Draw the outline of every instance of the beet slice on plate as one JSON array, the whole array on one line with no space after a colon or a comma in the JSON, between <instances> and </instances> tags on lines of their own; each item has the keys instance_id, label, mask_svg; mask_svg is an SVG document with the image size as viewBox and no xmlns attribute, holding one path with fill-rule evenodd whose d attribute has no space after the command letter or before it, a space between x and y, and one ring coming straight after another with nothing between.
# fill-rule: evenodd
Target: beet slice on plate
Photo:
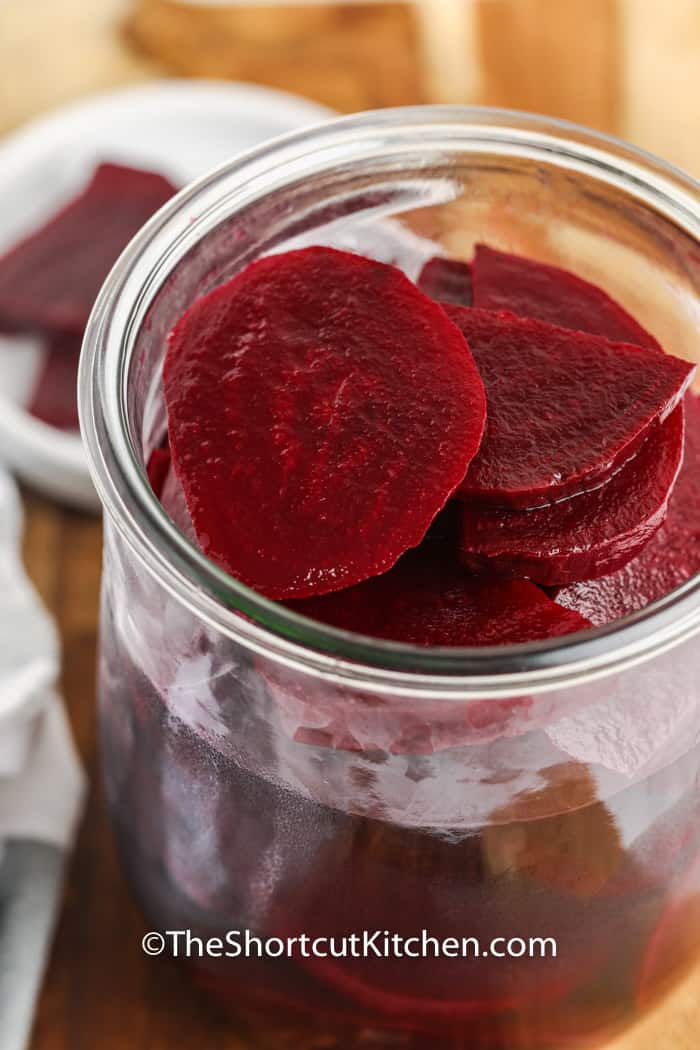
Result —
<instances>
[{"instance_id":1,"label":"beet slice on plate","mask_svg":"<svg viewBox=\"0 0 700 1050\"><path fill-rule=\"evenodd\" d=\"M46 329L82 333L100 287L120 253L138 230L176 191L174 186L161 175L106 162L98 167L86 188L43 226L18 244L0 259L0 324L9 329Z\"/></svg>"},{"instance_id":2,"label":"beet slice on plate","mask_svg":"<svg viewBox=\"0 0 700 1050\"><path fill-rule=\"evenodd\" d=\"M499 575L525 577L545 585L565 584L604 575L617 569L631 560L663 524L671 491L681 464L683 449L684 411L680 405L664 424L657 425L636 456L607 483L595 490L550 506L528 511L465 506L461 544L461 558L471 570L492 572Z\"/></svg>"},{"instance_id":3,"label":"beet slice on plate","mask_svg":"<svg viewBox=\"0 0 700 1050\"><path fill-rule=\"evenodd\" d=\"M422 269L417 282L419 288L426 294L438 301L469 307L472 303L472 281L470 264L464 261L437 256L427 261Z\"/></svg>"},{"instance_id":4,"label":"beet slice on plate","mask_svg":"<svg viewBox=\"0 0 700 1050\"><path fill-rule=\"evenodd\" d=\"M685 448L682 467L670 499L666 520L659 531L637 557L618 571L597 579L573 584L557 593L557 603L579 611L597 626L602 625L643 608L676 588L700 571L700 396L689 391L684 400L686 421Z\"/></svg>"},{"instance_id":5,"label":"beet slice on plate","mask_svg":"<svg viewBox=\"0 0 700 1050\"><path fill-rule=\"evenodd\" d=\"M336 627L380 638L425 646L481 646L519 643L559 636L590 627L590 623L581 616L562 617L562 610L537 587L525 580L486 579L473 576L455 561L429 549L426 542L423 547L408 553L387 573L341 591L292 603L296 611Z\"/></svg>"},{"instance_id":6,"label":"beet slice on plate","mask_svg":"<svg viewBox=\"0 0 700 1050\"><path fill-rule=\"evenodd\" d=\"M570 329L588 332L618 342L626 342L661 352L661 347L654 337L602 289L565 270L523 257L511 254L481 244L476 246L472 271L473 303L475 307L493 310L508 310L522 317L529 317Z\"/></svg>"},{"instance_id":7,"label":"beet slice on plate","mask_svg":"<svg viewBox=\"0 0 700 1050\"><path fill-rule=\"evenodd\" d=\"M462 478L481 441L485 417L484 387L464 338L438 305L425 296L396 268L344 252L318 247L266 257L190 307L172 333L163 372L172 458L202 549L233 575L271 598L303 597L341 589L389 569L408 548L417 545Z\"/></svg>"},{"instance_id":8,"label":"beet slice on plate","mask_svg":"<svg viewBox=\"0 0 700 1050\"><path fill-rule=\"evenodd\" d=\"M78 370L82 339L79 335L59 334L52 335L47 344L44 359L41 365L27 408L32 415L50 425L64 430L79 430L77 398L77 386Z\"/></svg>"},{"instance_id":9,"label":"beet slice on plate","mask_svg":"<svg viewBox=\"0 0 700 1050\"><path fill-rule=\"evenodd\" d=\"M459 490L459 495L479 503L518 508L542 506L598 486L631 457L648 434L650 425L667 417L680 400L694 373L694 366L669 355L653 353L633 345L613 343L599 337L501 313L446 305L444 309L464 334L480 370L486 390L488 409L487 426L481 446Z\"/></svg>"}]
</instances>

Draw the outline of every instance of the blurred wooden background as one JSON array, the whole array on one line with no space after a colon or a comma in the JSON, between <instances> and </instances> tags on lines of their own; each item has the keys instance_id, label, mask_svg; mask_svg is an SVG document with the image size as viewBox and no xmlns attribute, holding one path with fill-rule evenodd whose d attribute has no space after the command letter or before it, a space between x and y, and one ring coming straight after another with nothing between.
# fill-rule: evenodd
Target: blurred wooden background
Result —
<instances>
[{"instance_id":1,"label":"blurred wooden background","mask_svg":"<svg viewBox=\"0 0 700 1050\"><path fill-rule=\"evenodd\" d=\"M392 2L192 4L171 0L0 0L0 132L77 95L156 75L227 77L254 80L306 94L343 111L424 101L502 105L561 116L619 134L700 176L700 2L693 0L420 0L413 3Z\"/></svg>"},{"instance_id":2,"label":"blurred wooden background","mask_svg":"<svg viewBox=\"0 0 700 1050\"><path fill-rule=\"evenodd\" d=\"M342 111L430 101L491 104L538 111L575 120L625 137L700 176L700 0L419 0L415 3L354 3L190 5L167 0L0 0L0 133L75 97L129 82L168 75L244 78L309 95ZM279 1040L254 1044L210 1015L205 1005L184 992L178 975L162 962L146 960L138 949L143 923L130 901L117 867L96 781L94 670L101 541L99 522L27 493L26 562L40 592L60 624L64 647L63 685L80 748L95 785L69 878L66 902L36 1024L32 1050L116 1050L146 1047L156 1050L240 1050L283 1049ZM658 1012L615 1046L615 1050L697 1050L700 1045L700 975L689 980Z\"/></svg>"}]
</instances>

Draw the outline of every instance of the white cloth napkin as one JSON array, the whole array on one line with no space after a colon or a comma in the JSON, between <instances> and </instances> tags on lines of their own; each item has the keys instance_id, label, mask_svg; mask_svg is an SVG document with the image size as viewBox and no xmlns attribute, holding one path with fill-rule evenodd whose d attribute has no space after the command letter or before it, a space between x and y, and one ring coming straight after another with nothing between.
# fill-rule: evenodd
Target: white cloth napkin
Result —
<instances>
[{"instance_id":1,"label":"white cloth napkin","mask_svg":"<svg viewBox=\"0 0 700 1050\"><path fill-rule=\"evenodd\" d=\"M0 1050L24 1050L28 1040L35 1000L42 976L61 889L63 857L72 844L82 810L86 785L56 683L59 666L59 647L55 628L24 573L20 553L22 515L17 489L11 478L0 468Z\"/></svg>"}]
</instances>

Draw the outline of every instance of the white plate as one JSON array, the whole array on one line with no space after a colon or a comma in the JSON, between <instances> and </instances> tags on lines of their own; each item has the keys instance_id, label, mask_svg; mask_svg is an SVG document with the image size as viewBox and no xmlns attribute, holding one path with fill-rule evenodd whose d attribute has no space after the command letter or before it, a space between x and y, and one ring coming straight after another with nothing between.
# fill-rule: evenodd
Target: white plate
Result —
<instances>
[{"instance_id":1,"label":"white plate","mask_svg":"<svg viewBox=\"0 0 700 1050\"><path fill-rule=\"evenodd\" d=\"M263 87L228 82L168 80L123 89L63 108L0 141L0 253L47 218L82 187L99 161L111 160L157 170L181 186L237 154L278 135L330 118L331 111L311 101ZM20 477L54 497L82 508L98 509L79 435L54 429L23 410L44 352L40 342L23 337L21 347L14 338L0 336L0 456Z\"/></svg>"}]
</instances>

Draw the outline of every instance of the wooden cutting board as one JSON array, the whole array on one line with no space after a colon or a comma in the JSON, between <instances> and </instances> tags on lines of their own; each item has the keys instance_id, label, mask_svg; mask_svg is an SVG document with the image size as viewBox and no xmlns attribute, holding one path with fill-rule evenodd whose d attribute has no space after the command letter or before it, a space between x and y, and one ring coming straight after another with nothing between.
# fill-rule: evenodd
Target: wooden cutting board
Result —
<instances>
[{"instance_id":1,"label":"wooden cutting board","mask_svg":"<svg viewBox=\"0 0 700 1050\"><path fill-rule=\"evenodd\" d=\"M700 7L695 0L451 0L422 0L419 15L400 4L299 11L309 19L306 38L286 12L264 9L202 15L162 0L148 0L132 5L124 0L5 0L0 5L0 133L63 100L121 83L166 74L239 76L300 91L343 110L432 100L488 103L548 112L625 135L700 174ZM138 948L144 925L131 902L119 872L97 784L94 675L101 540L99 522L26 493L27 526L25 552L30 573L60 627L64 649L63 686L80 749L95 786L70 872L64 909L38 1013L31 1050L192 1050L284 1050L284 1041L251 1040L244 1030L234 1032L185 989L180 976L167 965L145 959ZM613 1046L615 1050L697 1050L700 1046L700 971L675 992L659 1010Z\"/></svg>"}]
</instances>

